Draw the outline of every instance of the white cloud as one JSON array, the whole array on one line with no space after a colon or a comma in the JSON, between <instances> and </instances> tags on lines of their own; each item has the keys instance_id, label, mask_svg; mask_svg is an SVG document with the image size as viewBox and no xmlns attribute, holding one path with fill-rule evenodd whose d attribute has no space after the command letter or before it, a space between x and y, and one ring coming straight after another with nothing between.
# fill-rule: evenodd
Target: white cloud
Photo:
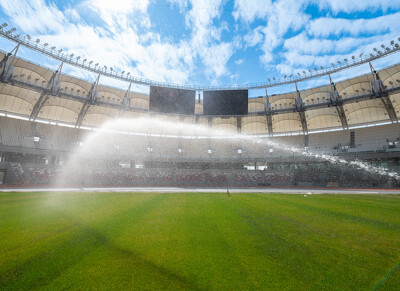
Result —
<instances>
[{"instance_id":1,"label":"white cloud","mask_svg":"<svg viewBox=\"0 0 400 291\"><path fill-rule=\"evenodd\" d=\"M371 10L381 9L386 12L389 8L397 9L395 8L400 8L400 2L391 0L372 0L374 1L366 0L350 0L352 1L344 0L313 0L320 8L325 9L331 9L335 14L339 12L351 13L351 12Z\"/></svg>"},{"instance_id":2,"label":"white cloud","mask_svg":"<svg viewBox=\"0 0 400 291\"><path fill-rule=\"evenodd\" d=\"M263 27L262 26L258 26L258 27L251 31L251 32L244 36L244 40L248 46L253 47L257 45L263 41L264 37L263 33L262 35L262 31Z\"/></svg>"},{"instance_id":3,"label":"white cloud","mask_svg":"<svg viewBox=\"0 0 400 291\"><path fill-rule=\"evenodd\" d=\"M29 2L20 0L12 1L0 0L0 4L13 23L24 31L63 50L69 54L73 53L96 63L110 67L131 72L131 75L159 81L179 83L194 83L189 80L196 70L196 65L202 64L207 77L215 82L223 75L230 76L226 65L233 53L235 47L234 43L220 41L222 33L228 30L228 25L224 22L217 28L212 21L219 18L222 12L222 0L216 1L210 0L204 1L192 0L190 12L186 13L187 23L192 32L190 38L174 43L169 40L163 40L160 35L150 30L151 24L147 9L149 5L149 0L137 0L133 1L123 0L102 0L84 1L76 7L70 7L62 12L52 3L48 4L43 0L33 0ZM80 12L84 14L86 8L95 12L106 24L105 26L88 25L81 17ZM181 9L188 9L187 1L172 0L173 4L178 4ZM145 28L145 32L139 34L138 27Z\"/></svg>"},{"instance_id":4,"label":"white cloud","mask_svg":"<svg viewBox=\"0 0 400 291\"><path fill-rule=\"evenodd\" d=\"M86 0L86 4L101 12L103 14L107 14L114 15L118 13L128 14L136 10L138 10L142 12L146 12L149 2L148 0L111 0L113 1L107 0Z\"/></svg>"},{"instance_id":5,"label":"white cloud","mask_svg":"<svg viewBox=\"0 0 400 291\"><path fill-rule=\"evenodd\" d=\"M396 39L400 36L400 12L369 19L349 19L326 16L341 12L349 13L357 11L393 9L400 6L399 1L377 1L293 0L262 1L254 0L234 0L232 16L237 22L229 23L222 17L227 0L168 0L169 5L168 9L178 9L184 19L185 36L176 41L156 31L148 10L151 5L158 5L149 0L83 0L75 6L71 3L66 10L59 9L52 1L42 0L0 0L0 5L12 24L24 32L67 51L101 64L128 72L139 77L166 82L193 84L198 82L194 77L200 76L202 82L210 82L218 84L224 80L239 82L240 71L235 71L237 67L230 71L229 64L241 65L247 57L241 54L249 47L254 47L259 59L271 78L275 73L288 74L316 65L325 65L355 54L372 50L374 46ZM306 8L315 4L324 12L324 17L308 14ZM88 13L97 20L85 19ZM237 56L236 61L230 62L233 55ZM81 74L78 70L70 69L77 75Z\"/></svg>"},{"instance_id":6,"label":"white cloud","mask_svg":"<svg viewBox=\"0 0 400 291\"><path fill-rule=\"evenodd\" d=\"M202 51L201 55L206 67L206 72L209 76L213 76L217 78L223 75L228 73L227 69L226 64L232 55L233 53L232 45L228 43L221 43L216 45L212 45L209 49ZM211 80L214 86L217 84L217 80Z\"/></svg>"},{"instance_id":7,"label":"white cloud","mask_svg":"<svg viewBox=\"0 0 400 291\"><path fill-rule=\"evenodd\" d=\"M289 74L294 72L299 69L318 67L322 66L330 67L331 62L335 64L345 58L350 59L352 55L358 56L362 53L366 55L373 52L373 48L380 48L381 44L388 45L391 40L396 40L400 31L400 13L396 13L370 19L347 19L327 17L314 19L308 24L302 32L295 36L288 39L284 42L281 64L277 65L277 70L282 74ZM342 76L347 76L344 72ZM342 35L350 35L345 37Z\"/></svg>"},{"instance_id":8,"label":"white cloud","mask_svg":"<svg viewBox=\"0 0 400 291\"><path fill-rule=\"evenodd\" d=\"M29 1L17 0L13 1L5 0L0 0L0 4L3 8L3 12L8 15L12 20L13 24L27 33L42 33L50 30L53 31L61 31L65 22L65 18L62 12L58 10L56 6L53 4L46 5L43 0L33 0Z\"/></svg>"},{"instance_id":9,"label":"white cloud","mask_svg":"<svg viewBox=\"0 0 400 291\"><path fill-rule=\"evenodd\" d=\"M244 63L244 60L243 59L239 59L235 61L235 64L240 65Z\"/></svg>"},{"instance_id":10,"label":"white cloud","mask_svg":"<svg viewBox=\"0 0 400 291\"><path fill-rule=\"evenodd\" d=\"M171 5L173 7L177 6L182 14L187 10L189 2L188 0L167 0Z\"/></svg>"},{"instance_id":11,"label":"white cloud","mask_svg":"<svg viewBox=\"0 0 400 291\"><path fill-rule=\"evenodd\" d=\"M186 17L186 23L192 27L192 38L189 42L193 49L193 53L199 56L205 67L204 71L209 79L216 83L216 78L218 78L229 73L226 65L233 53L234 44L220 41L222 32L228 28L222 23L220 27L213 26L213 20L219 18L222 12L221 8L223 4L223 0L191 0L192 8Z\"/></svg>"},{"instance_id":12,"label":"white cloud","mask_svg":"<svg viewBox=\"0 0 400 291\"><path fill-rule=\"evenodd\" d=\"M71 8L68 8L64 10L64 15L72 21L75 22L79 22L81 21L81 17L80 16L76 10Z\"/></svg>"},{"instance_id":13,"label":"white cloud","mask_svg":"<svg viewBox=\"0 0 400 291\"><path fill-rule=\"evenodd\" d=\"M358 57L362 53L366 55L372 52L373 54L373 48L380 48L381 44L389 45L388 40L392 39L394 35L388 34L380 35L369 38L360 46L349 46L349 50L335 50L330 54L325 54L317 55L312 53L315 51L308 51L308 48L304 49L301 44L297 49L287 50L283 55L283 59L282 64L278 65L277 68L282 74L288 74L298 69L318 67L322 66L326 67L330 67L333 62L336 66L338 61L344 62L343 61L346 57L349 61L352 55ZM332 44L337 45L341 43L339 39L338 44ZM311 40L310 47L313 43Z\"/></svg>"},{"instance_id":14,"label":"white cloud","mask_svg":"<svg viewBox=\"0 0 400 291\"><path fill-rule=\"evenodd\" d=\"M236 0L234 6L234 10L233 15L236 20L240 19L248 23L252 23L256 19L263 19L271 10L272 3L271 0L261 0L263 1L255 0Z\"/></svg>"},{"instance_id":15,"label":"white cloud","mask_svg":"<svg viewBox=\"0 0 400 291\"><path fill-rule=\"evenodd\" d=\"M235 10L233 14L236 19L240 19L249 24L258 18L265 19L268 23L256 32L249 34L247 38L249 45L259 42L262 35L264 35L261 47L263 54L260 58L267 68L274 60L274 51L284 40L284 35L290 30L296 31L303 27L310 18L311 17L303 12L305 4L305 2L301 0L297 1L285 0L279 0L261 7L255 2L249 1L235 0Z\"/></svg>"},{"instance_id":16,"label":"white cloud","mask_svg":"<svg viewBox=\"0 0 400 291\"><path fill-rule=\"evenodd\" d=\"M345 53L375 42L378 39L382 39L381 36L363 37L348 37L340 38L336 40L328 39L310 38L303 32L293 37L288 39L284 43L284 47L287 51L291 52L295 51L304 54L316 55L334 53Z\"/></svg>"},{"instance_id":17,"label":"white cloud","mask_svg":"<svg viewBox=\"0 0 400 291\"><path fill-rule=\"evenodd\" d=\"M322 37L327 37L331 35L339 35L346 33L351 35L356 36L363 33L375 34L384 32L389 31L400 31L400 12L370 19L348 19L327 17L323 18L318 18L310 22L307 26L307 32L311 35Z\"/></svg>"}]
</instances>

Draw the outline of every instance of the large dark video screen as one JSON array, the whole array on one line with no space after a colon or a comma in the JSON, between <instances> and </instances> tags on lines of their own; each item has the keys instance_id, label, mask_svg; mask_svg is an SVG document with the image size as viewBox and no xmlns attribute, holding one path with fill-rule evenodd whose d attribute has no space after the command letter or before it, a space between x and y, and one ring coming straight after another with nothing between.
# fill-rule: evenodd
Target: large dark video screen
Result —
<instances>
[{"instance_id":1,"label":"large dark video screen","mask_svg":"<svg viewBox=\"0 0 400 291\"><path fill-rule=\"evenodd\" d=\"M248 114L248 90L223 90L221 91L203 91L203 115L244 115Z\"/></svg>"},{"instance_id":2,"label":"large dark video screen","mask_svg":"<svg viewBox=\"0 0 400 291\"><path fill-rule=\"evenodd\" d=\"M150 111L165 113L194 114L195 108L195 99L196 91L190 90L186 90L169 88L154 86L150 86L150 94L149 107Z\"/></svg>"}]
</instances>

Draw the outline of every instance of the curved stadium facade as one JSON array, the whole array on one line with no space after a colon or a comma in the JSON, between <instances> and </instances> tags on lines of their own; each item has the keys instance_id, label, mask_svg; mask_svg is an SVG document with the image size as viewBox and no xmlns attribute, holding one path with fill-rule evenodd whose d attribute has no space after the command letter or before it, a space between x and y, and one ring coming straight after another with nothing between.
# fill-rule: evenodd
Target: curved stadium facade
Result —
<instances>
[{"instance_id":1,"label":"curved stadium facade","mask_svg":"<svg viewBox=\"0 0 400 291\"><path fill-rule=\"evenodd\" d=\"M126 88L117 88L101 85L101 75L118 77L117 73L96 71L100 78L93 82L62 73L62 63L58 71L53 71L46 67L18 57L17 48L11 53L0 51L2 63L0 91L0 168L3 184L54 184L59 171L68 164L68 156L83 144L89 135L100 130L104 124L120 118L158 120L172 124L179 122L185 125L200 125L211 130L209 135L199 135L191 126L160 128L156 124L133 130L107 130L107 140L119 140L100 161L106 168L96 169L93 164L84 165L75 173L78 178L70 183L87 186L104 185L166 185L267 186L271 185L292 186L398 187L399 181L386 176L336 164L312 155L296 154L292 151L272 146L268 141L306 152L330 155L352 161L362 161L366 164L399 173L399 152L400 132L398 122L400 115L400 65L396 64L374 72L372 61L385 55L381 53L363 61L371 63L371 71L366 74L335 83L330 80L330 71L326 71L304 74L303 78L284 78L283 83L291 83L296 90L270 96L263 96L248 99L248 115L203 115L203 101L196 99L194 115L151 112L149 106L149 95L128 90L129 82ZM326 86L297 91L297 82L326 75ZM246 89L279 86L279 82L250 86ZM21 45L30 46L8 34L1 34ZM79 60L74 60L58 56L63 62L77 65ZM130 82L151 85L146 80L128 79ZM244 88L205 88L209 90L227 89L231 90ZM44 47L41 52L48 56L52 52ZM214 130L222 131L222 135L215 136ZM230 139L237 134L246 138ZM398 52L398 47L393 46L392 54ZM267 142L251 142L252 138ZM120 73L120 80L126 78Z\"/></svg>"}]
</instances>

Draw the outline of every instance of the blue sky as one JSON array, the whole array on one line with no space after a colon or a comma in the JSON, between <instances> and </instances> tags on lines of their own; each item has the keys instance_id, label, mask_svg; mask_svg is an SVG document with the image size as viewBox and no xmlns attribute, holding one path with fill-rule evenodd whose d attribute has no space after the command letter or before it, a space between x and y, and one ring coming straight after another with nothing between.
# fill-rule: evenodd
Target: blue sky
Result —
<instances>
[{"instance_id":1,"label":"blue sky","mask_svg":"<svg viewBox=\"0 0 400 291\"><path fill-rule=\"evenodd\" d=\"M0 19L18 30L23 35L27 34L64 50L113 68L130 72L135 76L161 81L181 84L228 85L263 82L270 78L276 78L329 64L362 53L368 53L382 44L389 45L390 41L400 38L400 0L277 0L236 0L232 1L214 0L164 0L160 1L144 0L76 0L72 1L20 0L0 0ZM58 67L59 63L22 48L19 55L52 68ZM368 72L367 66L336 74L335 81ZM66 73L93 81L96 76L66 65ZM375 64L378 68L399 62L400 57L396 54ZM325 84L328 80L322 79L299 84L300 88ZM7 51L13 48L14 44L0 38L0 48ZM103 83L124 88L128 85L104 78ZM294 89L275 88L267 93L272 93ZM262 90L251 94L263 95ZM136 87L140 91L148 89Z\"/></svg>"}]
</instances>

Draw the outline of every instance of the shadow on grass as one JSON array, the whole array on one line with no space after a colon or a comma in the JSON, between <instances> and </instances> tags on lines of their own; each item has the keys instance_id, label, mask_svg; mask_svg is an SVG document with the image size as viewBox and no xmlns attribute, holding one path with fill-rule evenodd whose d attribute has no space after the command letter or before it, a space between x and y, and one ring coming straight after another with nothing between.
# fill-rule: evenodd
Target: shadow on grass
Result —
<instances>
[{"instance_id":1,"label":"shadow on grass","mask_svg":"<svg viewBox=\"0 0 400 291\"><path fill-rule=\"evenodd\" d=\"M12 267L3 266L4 271L0 273L0 290L7 290L36 289L50 284L59 279L63 281L62 276L70 269L74 275L74 266L81 273L67 281L68 287L72 288L77 285L84 288L86 283L97 289L98 280L106 280L106 288L113 288L112 283L113 276L118 276L121 280L117 282L129 288L133 277L142 284L140 288L147 288L146 284L157 282L164 288L179 289L199 289L195 284L184 277L172 271L149 260L143 256L129 249L125 249L115 244L111 238L116 238L125 228L115 229L112 233L107 234L87 225L75 221L70 218L71 226L56 231L56 233L62 233L62 237L55 237L51 246L34 256ZM156 208L165 197L161 196L155 199L150 199L140 206L129 209L112 217L111 222L119 224L124 221L127 227L137 223L150 211ZM135 218L128 221L125 215L131 211L135 211ZM92 270L86 272L87 268L95 268L99 265L104 266L93 273ZM64 212L64 217L71 216ZM96 255L100 256L96 261ZM105 224L110 223L105 220Z\"/></svg>"},{"instance_id":2,"label":"shadow on grass","mask_svg":"<svg viewBox=\"0 0 400 291\"><path fill-rule=\"evenodd\" d=\"M114 244L104 235L92 228L84 227L77 234L55 247L37 255L17 266L1 274L0 275L0 286L5 289L35 289L49 284L54 280L61 276L69 269L78 264L98 248L103 247L112 253L116 253L116 257L120 257L124 260L129 260L129 266L133 274L137 267L148 271L148 278L159 279L166 279L170 281L173 286L188 289L199 289L192 282L164 267L158 265L144 258L138 254L130 250L124 249Z\"/></svg>"}]
</instances>

